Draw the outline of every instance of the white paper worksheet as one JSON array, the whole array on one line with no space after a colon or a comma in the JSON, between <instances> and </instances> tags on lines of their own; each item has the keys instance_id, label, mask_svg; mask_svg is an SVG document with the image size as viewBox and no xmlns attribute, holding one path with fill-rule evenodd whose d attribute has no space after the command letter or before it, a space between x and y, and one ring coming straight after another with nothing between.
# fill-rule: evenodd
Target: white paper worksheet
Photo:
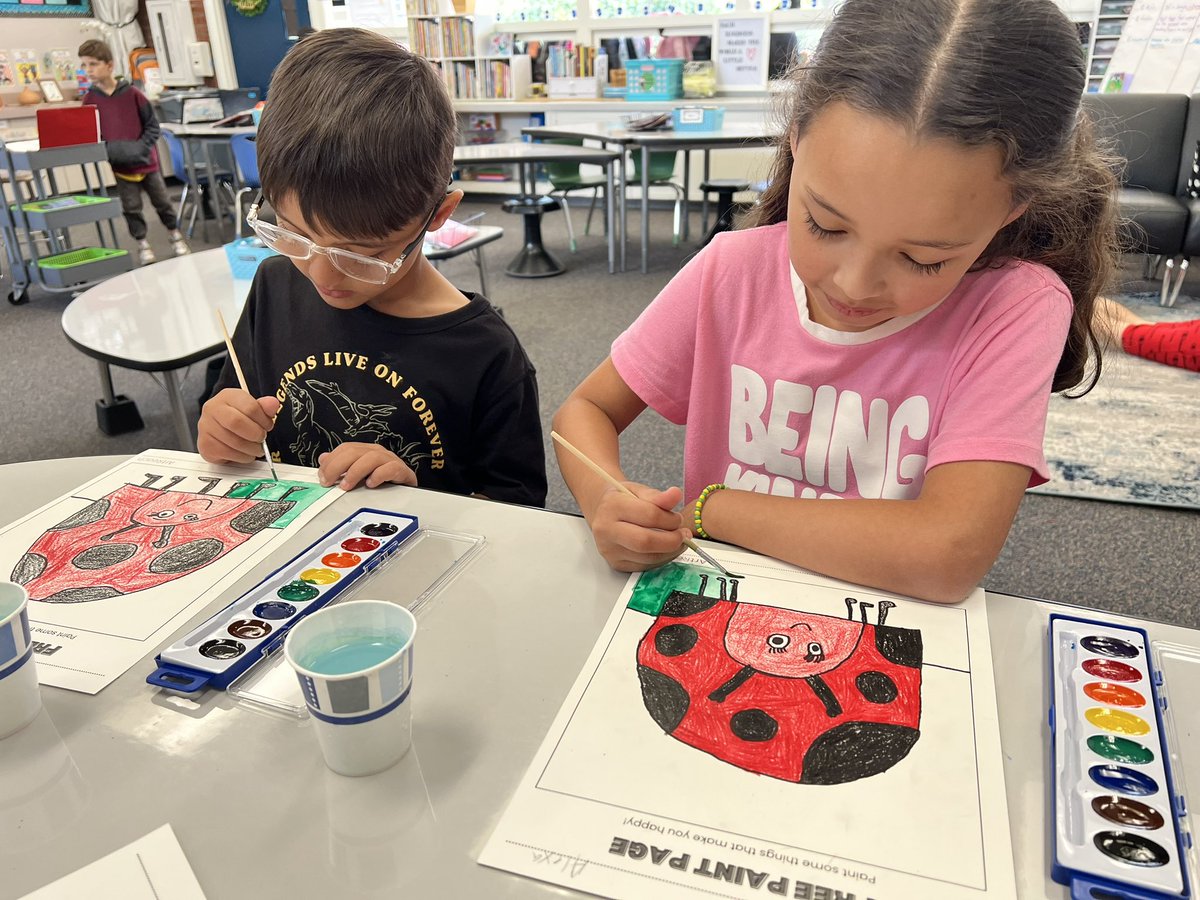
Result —
<instances>
[{"instance_id":1,"label":"white paper worksheet","mask_svg":"<svg viewBox=\"0 0 1200 900\"><path fill-rule=\"evenodd\" d=\"M25 896L22 900L77 900L82 897L98 900L204 900L205 896L170 825L166 824L147 835L80 869Z\"/></svg>"},{"instance_id":2,"label":"white paper worksheet","mask_svg":"<svg viewBox=\"0 0 1200 900\"><path fill-rule=\"evenodd\" d=\"M946 605L921 602L828 579L767 558L724 547L714 555L741 578L730 580L686 555L668 566L630 578L589 658L479 859L481 863L598 895L626 898L799 897L839 896L933 900L1015 896L1014 875L984 593L978 589L963 603Z\"/></svg>"},{"instance_id":3,"label":"white paper worksheet","mask_svg":"<svg viewBox=\"0 0 1200 900\"><path fill-rule=\"evenodd\" d=\"M277 482L263 462L249 467L208 464L195 454L150 449L81 485L62 484L63 495L0 531L0 576L24 585L30 595L29 620L40 683L95 694L157 648L195 614L223 594L244 573L290 537L341 493L320 487L315 469L276 464Z\"/></svg>"}]
</instances>

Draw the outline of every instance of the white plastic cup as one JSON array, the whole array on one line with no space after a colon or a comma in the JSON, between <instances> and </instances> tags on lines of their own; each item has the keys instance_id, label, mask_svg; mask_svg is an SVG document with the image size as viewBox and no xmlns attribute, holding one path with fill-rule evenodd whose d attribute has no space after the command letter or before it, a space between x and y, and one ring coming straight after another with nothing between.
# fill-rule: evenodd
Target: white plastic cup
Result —
<instances>
[{"instance_id":1,"label":"white plastic cup","mask_svg":"<svg viewBox=\"0 0 1200 900\"><path fill-rule=\"evenodd\" d=\"M0 580L0 740L22 729L36 718L42 707L42 702L33 655L28 615L28 593L22 585Z\"/></svg>"},{"instance_id":2,"label":"white plastic cup","mask_svg":"<svg viewBox=\"0 0 1200 900\"><path fill-rule=\"evenodd\" d=\"M411 746L411 693L416 620L409 610L396 604L370 599L335 604L302 620L289 633L284 646L286 659L296 671L326 764L335 773L350 776L364 776L384 771L402 758Z\"/></svg>"}]
</instances>

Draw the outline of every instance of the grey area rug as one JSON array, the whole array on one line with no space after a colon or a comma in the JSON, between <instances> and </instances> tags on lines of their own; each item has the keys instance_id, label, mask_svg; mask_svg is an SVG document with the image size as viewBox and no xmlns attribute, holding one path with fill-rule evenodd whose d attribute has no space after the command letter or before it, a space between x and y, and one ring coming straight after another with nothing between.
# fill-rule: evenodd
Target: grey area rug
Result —
<instances>
[{"instance_id":1,"label":"grey area rug","mask_svg":"<svg viewBox=\"0 0 1200 900\"><path fill-rule=\"evenodd\" d=\"M1117 346L1106 351L1102 376L1096 387L1079 400L1056 395L1051 398L1045 444L1052 480L1034 492L1084 498L1200 509L1200 374L1128 356ZM1120 295L1119 300L1141 316L1154 321L1200 319L1200 298L1180 296L1173 308L1159 306L1157 293Z\"/></svg>"}]
</instances>

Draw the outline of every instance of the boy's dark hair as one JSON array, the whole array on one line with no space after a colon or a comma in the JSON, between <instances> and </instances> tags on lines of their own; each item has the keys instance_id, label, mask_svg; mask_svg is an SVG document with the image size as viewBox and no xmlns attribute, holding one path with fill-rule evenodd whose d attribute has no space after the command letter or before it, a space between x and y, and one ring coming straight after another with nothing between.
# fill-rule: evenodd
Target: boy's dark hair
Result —
<instances>
[{"instance_id":1,"label":"boy's dark hair","mask_svg":"<svg viewBox=\"0 0 1200 900\"><path fill-rule=\"evenodd\" d=\"M80 57L89 57L105 63L113 63L113 57L110 47L103 41L98 39L89 39L81 44L78 49L77 54Z\"/></svg>"},{"instance_id":2,"label":"boy's dark hair","mask_svg":"<svg viewBox=\"0 0 1200 900\"><path fill-rule=\"evenodd\" d=\"M1067 340L1052 385L1059 392L1089 381L1083 392L1095 385L1100 368L1099 344L1091 323L1095 302L1113 274L1117 258L1117 157L1097 145L1093 124L1080 104L1086 81L1086 61L1076 28L1051 0L846 0L827 28L809 65L795 68L789 122L778 147L770 184L746 221L755 226L785 221L792 164L789 136L801 136L824 106L835 101L902 125L920 139L946 138L969 147L996 145L1003 153L1002 174L1012 184L1014 204L1029 203L1027 211L999 233L972 268L977 269L1016 259L1040 263L1055 271L1070 290L1075 309ZM1095 359L1088 379L1089 354Z\"/></svg>"},{"instance_id":3,"label":"boy's dark hair","mask_svg":"<svg viewBox=\"0 0 1200 900\"><path fill-rule=\"evenodd\" d=\"M268 202L292 196L305 220L349 239L383 238L430 214L445 193L451 173L458 121L442 78L430 63L383 36L359 28L321 30L296 44L274 71L256 140L261 186Z\"/></svg>"}]
</instances>

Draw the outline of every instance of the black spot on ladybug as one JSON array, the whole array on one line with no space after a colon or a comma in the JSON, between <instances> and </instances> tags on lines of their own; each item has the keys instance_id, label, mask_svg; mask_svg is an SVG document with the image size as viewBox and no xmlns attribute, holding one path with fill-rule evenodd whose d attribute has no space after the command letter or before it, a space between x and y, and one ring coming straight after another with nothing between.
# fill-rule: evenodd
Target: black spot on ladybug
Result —
<instances>
[{"instance_id":1,"label":"black spot on ladybug","mask_svg":"<svg viewBox=\"0 0 1200 900\"><path fill-rule=\"evenodd\" d=\"M906 756L921 735L917 729L896 724L855 722L837 726L816 739L805 754L802 771L801 784L839 784L875 775L887 770Z\"/></svg>"},{"instance_id":2,"label":"black spot on ladybug","mask_svg":"<svg viewBox=\"0 0 1200 900\"><path fill-rule=\"evenodd\" d=\"M678 618L688 617L712 608L719 602L719 598L680 591L672 591L665 602L661 612L662 616Z\"/></svg>"},{"instance_id":3,"label":"black spot on ladybug","mask_svg":"<svg viewBox=\"0 0 1200 900\"><path fill-rule=\"evenodd\" d=\"M916 668L921 666L923 654L921 634L918 630L886 626L877 626L875 632L877 649L886 659L899 665Z\"/></svg>"},{"instance_id":4,"label":"black spot on ladybug","mask_svg":"<svg viewBox=\"0 0 1200 900\"><path fill-rule=\"evenodd\" d=\"M14 567L11 576L11 580L18 584L27 584L42 574L47 566L47 560L45 556L37 553L26 552Z\"/></svg>"},{"instance_id":5,"label":"black spot on ladybug","mask_svg":"<svg viewBox=\"0 0 1200 900\"><path fill-rule=\"evenodd\" d=\"M685 654L694 647L698 639L698 633L692 626L684 624L673 624L660 629L655 636L655 648L662 656L673 657Z\"/></svg>"},{"instance_id":6,"label":"black spot on ladybug","mask_svg":"<svg viewBox=\"0 0 1200 900\"><path fill-rule=\"evenodd\" d=\"M166 551L154 559L146 569L151 573L156 574L175 575L190 571L205 565L222 553L225 544L215 538L203 538L180 545Z\"/></svg>"},{"instance_id":7,"label":"black spot on ladybug","mask_svg":"<svg viewBox=\"0 0 1200 900\"><path fill-rule=\"evenodd\" d=\"M687 690L674 679L639 663L637 671L642 690L643 702L654 721L668 734L674 731L684 717L689 707L690 699Z\"/></svg>"},{"instance_id":8,"label":"black spot on ladybug","mask_svg":"<svg viewBox=\"0 0 1200 900\"><path fill-rule=\"evenodd\" d=\"M87 507L75 513L55 526L51 527L48 531L62 531L72 529L83 525L92 524L105 518L112 503L107 499L102 499L93 502Z\"/></svg>"},{"instance_id":9,"label":"black spot on ladybug","mask_svg":"<svg viewBox=\"0 0 1200 900\"><path fill-rule=\"evenodd\" d=\"M68 603L89 602L122 595L121 591L109 586L87 586L76 588L66 589L49 596L40 599L44 602L51 603Z\"/></svg>"},{"instance_id":10,"label":"black spot on ladybug","mask_svg":"<svg viewBox=\"0 0 1200 900\"><path fill-rule=\"evenodd\" d=\"M898 697L898 690L893 680L884 673L876 671L868 671L859 674L856 678L856 685L859 691L867 701L878 704L885 704L893 702Z\"/></svg>"},{"instance_id":11,"label":"black spot on ladybug","mask_svg":"<svg viewBox=\"0 0 1200 900\"><path fill-rule=\"evenodd\" d=\"M770 740L775 737L778 731L778 722L761 709L749 709L740 711L732 716L730 722L730 729L734 736L749 742L762 742Z\"/></svg>"},{"instance_id":12,"label":"black spot on ladybug","mask_svg":"<svg viewBox=\"0 0 1200 900\"><path fill-rule=\"evenodd\" d=\"M138 545L130 543L113 543L115 544L99 545L88 548L74 557L71 562L76 568L84 570L98 570L116 565L133 557L138 551Z\"/></svg>"}]
</instances>

